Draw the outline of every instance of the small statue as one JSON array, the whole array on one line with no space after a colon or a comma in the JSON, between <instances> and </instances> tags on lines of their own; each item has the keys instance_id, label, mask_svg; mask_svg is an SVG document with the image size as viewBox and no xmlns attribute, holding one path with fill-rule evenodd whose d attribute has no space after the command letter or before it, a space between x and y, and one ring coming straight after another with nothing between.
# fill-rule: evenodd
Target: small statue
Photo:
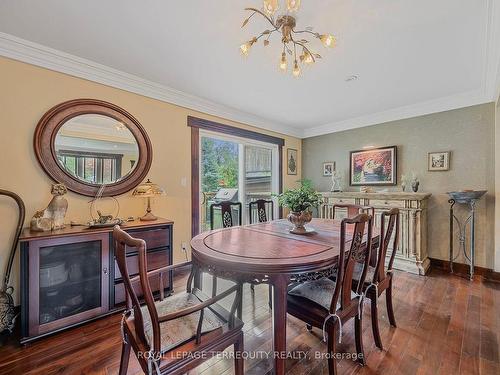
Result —
<instances>
[{"instance_id":1,"label":"small statue","mask_svg":"<svg viewBox=\"0 0 500 375\"><path fill-rule=\"evenodd\" d=\"M331 178L332 179L332 183L331 192L340 192L342 191L341 186L341 182L342 178L341 174L337 171L333 171Z\"/></svg>"},{"instance_id":2,"label":"small statue","mask_svg":"<svg viewBox=\"0 0 500 375\"><path fill-rule=\"evenodd\" d=\"M406 187L408 182L408 179L406 175L402 175L401 178L401 187L403 192L405 192L406 191Z\"/></svg>"},{"instance_id":3,"label":"small statue","mask_svg":"<svg viewBox=\"0 0 500 375\"><path fill-rule=\"evenodd\" d=\"M30 225L31 231L48 231L61 229L65 228L64 221L68 205L67 199L62 196L67 193L67 189L64 184L52 184L51 194L54 196L47 207L43 210L36 212L31 220Z\"/></svg>"},{"instance_id":4,"label":"small statue","mask_svg":"<svg viewBox=\"0 0 500 375\"><path fill-rule=\"evenodd\" d=\"M414 174L413 172L412 177L412 182L411 184L413 192L417 193L416 192L418 191L420 182L419 181L415 172Z\"/></svg>"},{"instance_id":5,"label":"small statue","mask_svg":"<svg viewBox=\"0 0 500 375\"><path fill-rule=\"evenodd\" d=\"M97 210L98 218L96 221L96 223L101 224L107 224L107 223L112 221L113 220L113 216L111 215L104 215L100 212L102 211Z\"/></svg>"}]
</instances>

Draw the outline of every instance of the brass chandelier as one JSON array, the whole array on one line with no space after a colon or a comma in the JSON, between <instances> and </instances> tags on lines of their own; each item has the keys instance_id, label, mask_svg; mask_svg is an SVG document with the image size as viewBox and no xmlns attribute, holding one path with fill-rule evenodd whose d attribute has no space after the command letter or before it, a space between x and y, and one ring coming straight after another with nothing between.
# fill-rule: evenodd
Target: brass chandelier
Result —
<instances>
[{"instance_id":1,"label":"brass chandelier","mask_svg":"<svg viewBox=\"0 0 500 375\"><path fill-rule=\"evenodd\" d=\"M252 8L244 8L252 13L243 21L242 28L246 26L250 19L257 14L265 18L270 23L271 28L265 30L240 46L240 52L246 57L249 53L251 48L259 39L263 38L263 45L267 47L270 43L270 37L276 32L281 35L281 40L283 47L279 64L279 69L286 73L288 69L287 54L293 57L293 61L292 76L299 77L302 71L299 62L306 65L310 65L316 62L316 59L320 59L321 55L312 51L308 46L310 40L304 39L304 35L311 35L321 41L325 47L334 47L336 43L335 37L330 34L321 34L313 31L313 27L308 27L303 30L295 30L296 24L296 18L289 14L297 12L300 7L301 0L285 0L286 6L286 14L276 15L279 8L280 0L263 0L263 10Z\"/></svg>"}]
</instances>

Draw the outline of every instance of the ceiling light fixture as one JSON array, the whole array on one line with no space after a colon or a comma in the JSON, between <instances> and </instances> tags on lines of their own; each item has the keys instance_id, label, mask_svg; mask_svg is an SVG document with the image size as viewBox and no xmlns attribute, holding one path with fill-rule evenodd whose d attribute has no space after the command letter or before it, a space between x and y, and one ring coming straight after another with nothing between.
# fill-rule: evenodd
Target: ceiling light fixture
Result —
<instances>
[{"instance_id":1,"label":"ceiling light fixture","mask_svg":"<svg viewBox=\"0 0 500 375\"><path fill-rule=\"evenodd\" d=\"M256 14L258 14L263 17L271 24L272 28L265 30L255 37L240 45L240 52L247 57L252 47L259 39L263 38L263 45L267 47L270 43L270 38L274 32L281 33L281 42L283 45L281 56L279 63L279 69L285 73L288 69L287 54L293 57L292 74L295 77L299 77L302 71L299 62L306 65L310 65L316 62L316 59L320 59L321 55L312 51L307 45L310 41L306 39L301 35L309 34L320 40L325 47L334 47L336 43L335 37L330 34L322 34L312 31L313 27L308 27L303 30L295 30L296 24L296 18L288 14L299 11L301 0L286 0L286 13L279 15L275 20L275 15L279 8L280 0L263 0L263 10L252 8L246 8L244 9L253 13L243 21L242 28L246 26L250 19Z\"/></svg>"},{"instance_id":2,"label":"ceiling light fixture","mask_svg":"<svg viewBox=\"0 0 500 375\"><path fill-rule=\"evenodd\" d=\"M121 131L126 129L126 127L123 123L119 122L115 125L115 129L118 131Z\"/></svg>"}]
</instances>

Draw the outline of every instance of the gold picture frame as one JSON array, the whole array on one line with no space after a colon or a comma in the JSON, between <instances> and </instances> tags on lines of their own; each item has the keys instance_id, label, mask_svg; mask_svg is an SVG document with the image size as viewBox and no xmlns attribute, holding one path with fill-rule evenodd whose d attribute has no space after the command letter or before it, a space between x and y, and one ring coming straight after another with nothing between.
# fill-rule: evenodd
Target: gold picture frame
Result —
<instances>
[{"instance_id":1,"label":"gold picture frame","mask_svg":"<svg viewBox=\"0 0 500 375\"><path fill-rule=\"evenodd\" d=\"M289 148L287 150L287 174L290 175L297 175L298 163L297 156L298 158L298 150Z\"/></svg>"}]
</instances>

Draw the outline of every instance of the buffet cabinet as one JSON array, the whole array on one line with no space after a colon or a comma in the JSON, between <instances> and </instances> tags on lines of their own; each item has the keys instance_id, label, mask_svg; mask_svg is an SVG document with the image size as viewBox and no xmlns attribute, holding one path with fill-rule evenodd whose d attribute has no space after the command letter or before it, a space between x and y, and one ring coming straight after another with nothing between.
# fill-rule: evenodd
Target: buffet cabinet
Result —
<instances>
[{"instance_id":1,"label":"buffet cabinet","mask_svg":"<svg viewBox=\"0 0 500 375\"><path fill-rule=\"evenodd\" d=\"M387 255L387 262L393 251L396 251L394 268L421 275L425 275L430 265L427 249L427 208L428 200L431 194L427 193L410 193L398 192L376 193L347 192L322 193L323 201L318 210L318 216L322 218L333 218L333 205L338 204L354 204L374 207L375 211L374 226L379 227L381 213L395 207L399 209L400 213L399 223L400 229L399 242L397 249L393 249L391 240ZM347 215L339 209L340 217Z\"/></svg>"},{"instance_id":2,"label":"buffet cabinet","mask_svg":"<svg viewBox=\"0 0 500 375\"><path fill-rule=\"evenodd\" d=\"M125 288L115 259L112 236L112 228L87 229L82 227L68 227L64 229L50 232L31 232L27 228L20 237L21 255L21 343L25 343L52 333L84 323L123 309L125 300ZM172 238L173 222L163 219L152 222L133 221L121 226L133 237L144 239L147 245L148 270L170 265L172 261ZM161 275L156 275L149 280L154 292L159 292L162 286L167 294L172 292L172 273L169 277L160 279ZM127 248L127 266L132 277L138 274L138 255L134 248Z\"/></svg>"}]
</instances>

